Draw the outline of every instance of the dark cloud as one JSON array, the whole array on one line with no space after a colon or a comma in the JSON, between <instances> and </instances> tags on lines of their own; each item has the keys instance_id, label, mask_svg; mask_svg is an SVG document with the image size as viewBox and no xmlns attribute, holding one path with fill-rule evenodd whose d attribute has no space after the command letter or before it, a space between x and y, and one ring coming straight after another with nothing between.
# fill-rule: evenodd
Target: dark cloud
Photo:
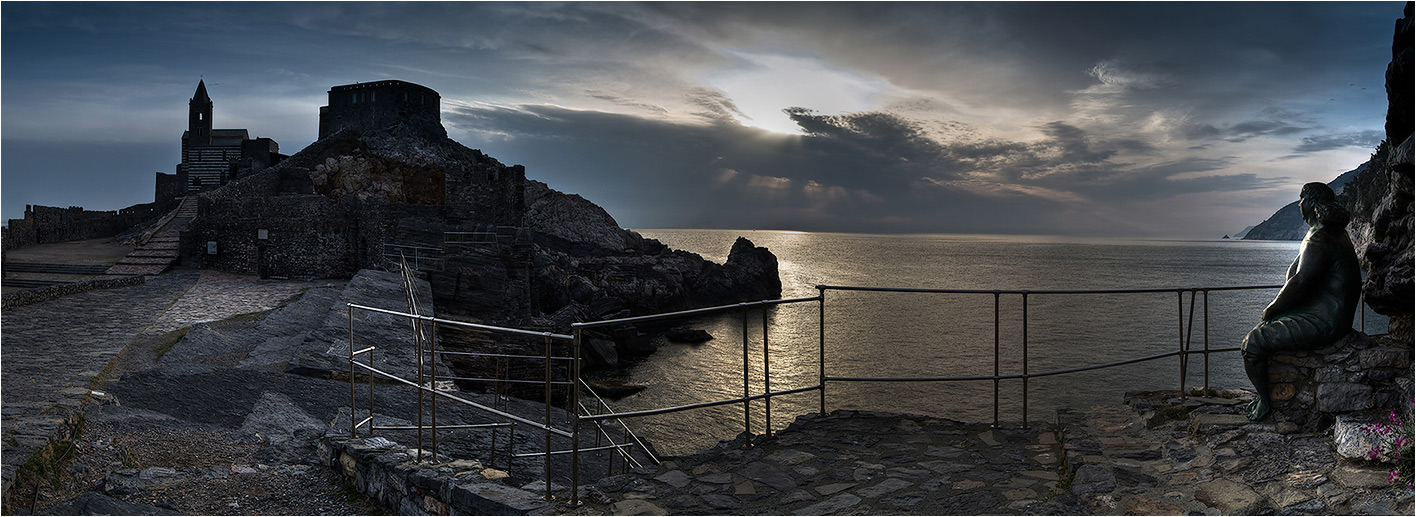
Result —
<instances>
[{"instance_id":1,"label":"dark cloud","mask_svg":"<svg viewBox=\"0 0 1416 517\"><path fill-rule=\"evenodd\" d=\"M1302 143L1294 148L1295 153L1304 154L1346 147L1355 147L1374 148L1386 137L1382 131L1374 130L1367 130L1358 132L1309 136L1302 138Z\"/></svg>"},{"instance_id":2,"label":"dark cloud","mask_svg":"<svg viewBox=\"0 0 1416 517\"><path fill-rule=\"evenodd\" d=\"M787 111L807 133L803 136L781 135L728 122L686 124L621 115L530 105L514 107L460 107L445 114L445 121L455 130L474 135L493 132L513 137L470 143L503 160L528 165L528 175L604 205L623 224L634 227L740 227L881 232L1063 233L1128 224L1077 217L1077 207L1142 202L1188 193L1230 191L1269 185L1253 174L1227 175L1215 172L1233 164L1227 159L1184 159L1153 166L1137 166L1112 160L1124 149L1147 149L1147 144L1137 140L1107 141L1063 122L1045 124L1046 138L1036 142L1000 141L942 142L929 137L915 121L885 113L824 115L799 107ZM535 151L553 145L554 154Z\"/></svg>"}]
</instances>

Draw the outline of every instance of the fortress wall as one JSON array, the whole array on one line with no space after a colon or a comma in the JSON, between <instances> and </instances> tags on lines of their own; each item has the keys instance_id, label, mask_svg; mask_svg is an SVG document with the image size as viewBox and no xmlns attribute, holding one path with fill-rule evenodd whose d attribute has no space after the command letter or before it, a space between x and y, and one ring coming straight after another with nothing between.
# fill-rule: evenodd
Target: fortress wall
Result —
<instances>
[{"instance_id":1,"label":"fortress wall","mask_svg":"<svg viewBox=\"0 0 1416 517\"><path fill-rule=\"evenodd\" d=\"M9 228L4 239L4 249L8 250L31 245L111 237L140 224L152 221L162 215L152 203L135 205L116 211L92 211L74 206L66 208L32 205L27 205L24 219L11 219L8 224Z\"/></svg>"},{"instance_id":2,"label":"fortress wall","mask_svg":"<svg viewBox=\"0 0 1416 517\"><path fill-rule=\"evenodd\" d=\"M319 195L294 195L244 198L224 197L202 199L199 218L183 236L183 260L187 263L233 272L295 278L322 278L350 276L358 270L358 226L347 207ZM208 242L215 242L215 253L209 253ZM266 229L266 240L259 239L261 229Z\"/></svg>"}]
</instances>

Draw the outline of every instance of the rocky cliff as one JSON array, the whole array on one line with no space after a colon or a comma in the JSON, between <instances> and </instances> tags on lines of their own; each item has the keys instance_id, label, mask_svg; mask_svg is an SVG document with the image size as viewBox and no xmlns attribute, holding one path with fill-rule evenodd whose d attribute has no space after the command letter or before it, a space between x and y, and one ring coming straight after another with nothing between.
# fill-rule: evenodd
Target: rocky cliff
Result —
<instances>
[{"instance_id":1,"label":"rocky cliff","mask_svg":"<svg viewBox=\"0 0 1416 517\"><path fill-rule=\"evenodd\" d=\"M776 259L770 251L739 238L725 264L717 264L622 228L605 210L580 196L558 192L541 182L527 179L523 166L509 166L427 128L394 127L363 133L347 129L320 140L278 164L201 195L200 214L183 237L185 262L232 271L289 277L348 277L363 269L388 269L404 258L430 283L437 314L484 323L568 333L571 323L777 297L782 293ZM480 334L449 332L442 339L458 347L526 354L534 346ZM644 341L638 329L621 329L617 335L606 335L605 356L610 364L633 340Z\"/></svg>"},{"instance_id":2,"label":"rocky cliff","mask_svg":"<svg viewBox=\"0 0 1416 517\"><path fill-rule=\"evenodd\" d=\"M1413 334L1413 164L1412 142L1413 126L1413 26L1413 2L1408 2L1404 8L1403 17L1396 21L1392 49L1392 59L1386 72L1386 87L1389 103L1385 128L1386 137L1366 163L1330 183L1353 217L1348 229L1361 259L1366 278L1363 288L1365 302L1377 312L1390 317L1390 331L1393 337L1410 341ZM1307 231L1295 203L1281 209L1246 235L1244 239L1301 240Z\"/></svg>"},{"instance_id":3,"label":"rocky cliff","mask_svg":"<svg viewBox=\"0 0 1416 517\"><path fill-rule=\"evenodd\" d=\"M1366 174L1361 175L1348 187L1354 216L1348 231L1354 234L1366 276L1363 291L1366 303L1376 311L1391 318L1390 331L1393 337L1411 342L1413 333L1413 305L1415 296L1413 288L1413 74L1413 2L1405 5L1403 17L1396 21L1391 60L1386 73L1386 86L1389 102L1386 126L1386 138L1373 156Z\"/></svg>"},{"instance_id":4,"label":"rocky cliff","mask_svg":"<svg viewBox=\"0 0 1416 517\"><path fill-rule=\"evenodd\" d=\"M1296 200L1276 211L1272 216L1248 230L1241 238L1248 240L1291 240L1298 241L1304 238L1308 229L1307 225L1303 220ZM1347 185L1353 181L1368 168L1368 164L1364 163L1353 170L1340 175L1327 184L1341 199ZM1295 198L1297 193L1295 189Z\"/></svg>"}]
</instances>

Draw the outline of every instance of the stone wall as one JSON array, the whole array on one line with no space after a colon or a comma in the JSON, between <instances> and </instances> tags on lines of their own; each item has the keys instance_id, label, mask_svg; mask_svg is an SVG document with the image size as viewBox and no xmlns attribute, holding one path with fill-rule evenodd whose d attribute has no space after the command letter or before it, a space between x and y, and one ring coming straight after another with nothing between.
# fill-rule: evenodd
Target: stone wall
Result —
<instances>
[{"instance_id":1,"label":"stone wall","mask_svg":"<svg viewBox=\"0 0 1416 517\"><path fill-rule=\"evenodd\" d=\"M535 493L505 484L508 477L505 472L485 467L476 460L429 462L429 453L424 451L422 463L416 460L417 449L411 449L382 438L327 437L318 447L319 460L345 481L400 515L520 515L553 513L553 505Z\"/></svg>"},{"instance_id":2,"label":"stone wall","mask_svg":"<svg viewBox=\"0 0 1416 517\"><path fill-rule=\"evenodd\" d=\"M6 310L91 290L116 288L142 284L145 280L144 276L120 277L119 278L103 279L49 286L43 288L15 290L4 293L0 308Z\"/></svg>"},{"instance_id":3,"label":"stone wall","mask_svg":"<svg viewBox=\"0 0 1416 517\"><path fill-rule=\"evenodd\" d=\"M27 204L24 219L10 219L3 246L7 250L30 245L109 237L119 234L137 225L155 220L162 215L153 203L135 205L116 211L94 211L75 206L64 208Z\"/></svg>"},{"instance_id":4,"label":"stone wall","mask_svg":"<svg viewBox=\"0 0 1416 517\"><path fill-rule=\"evenodd\" d=\"M1412 380L1413 350L1401 342L1382 337L1376 338L1354 332L1332 345L1312 351L1277 353L1270 358L1271 395L1275 403L1271 417L1274 422L1292 422L1309 429L1317 430L1326 428L1336 417L1382 409L1399 409L1410 414L1413 391Z\"/></svg>"},{"instance_id":5,"label":"stone wall","mask_svg":"<svg viewBox=\"0 0 1416 517\"><path fill-rule=\"evenodd\" d=\"M346 205L318 195L243 197L232 196L202 197L198 218L184 235L183 261L187 263L233 272L292 278L325 278L350 276L358 270L358 227ZM209 243L215 243L215 253L211 253ZM265 239L261 239L261 230L265 230Z\"/></svg>"}]
</instances>

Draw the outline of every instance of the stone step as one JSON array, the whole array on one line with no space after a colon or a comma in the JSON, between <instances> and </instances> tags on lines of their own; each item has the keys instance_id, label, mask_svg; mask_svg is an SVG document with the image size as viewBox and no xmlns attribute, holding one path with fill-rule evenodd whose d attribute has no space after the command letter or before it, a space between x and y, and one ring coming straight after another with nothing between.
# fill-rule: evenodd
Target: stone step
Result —
<instances>
[{"instance_id":1,"label":"stone step","mask_svg":"<svg viewBox=\"0 0 1416 517\"><path fill-rule=\"evenodd\" d=\"M119 261L119 265L170 265L176 258L175 256L165 257L136 257L131 255Z\"/></svg>"},{"instance_id":2,"label":"stone step","mask_svg":"<svg viewBox=\"0 0 1416 517\"><path fill-rule=\"evenodd\" d=\"M9 272L16 272L58 274L95 275L102 274L111 266L98 264L70 264L12 262L4 264L4 271Z\"/></svg>"},{"instance_id":3,"label":"stone step","mask_svg":"<svg viewBox=\"0 0 1416 517\"><path fill-rule=\"evenodd\" d=\"M154 257L175 258L177 254L175 249L152 249L140 248L129 254L128 257Z\"/></svg>"},{"instance_id":4,"label":"stone step","mask_svg":"<svg viewBox=\"0 0 1416 517\"><path fill-rule=\"evenodd\" d=\"M111 275L121 275L125 276L142 275L159 275L167 269L168 265L144 265L118 264L109 269L106 274Z\"/></svg>"},{"instance_id":5,"label":"stone step","mask_svg":"<svg viewBox=\"0 0 1416 517\"><path fill-rule=\"evenodd\" d=\"M23 289L27 289L45 287L55 285L61 285L71 283L63 281L26 279L12 278L4 278L2 283L4 288Z\"/></svg>"}]
</instances>

